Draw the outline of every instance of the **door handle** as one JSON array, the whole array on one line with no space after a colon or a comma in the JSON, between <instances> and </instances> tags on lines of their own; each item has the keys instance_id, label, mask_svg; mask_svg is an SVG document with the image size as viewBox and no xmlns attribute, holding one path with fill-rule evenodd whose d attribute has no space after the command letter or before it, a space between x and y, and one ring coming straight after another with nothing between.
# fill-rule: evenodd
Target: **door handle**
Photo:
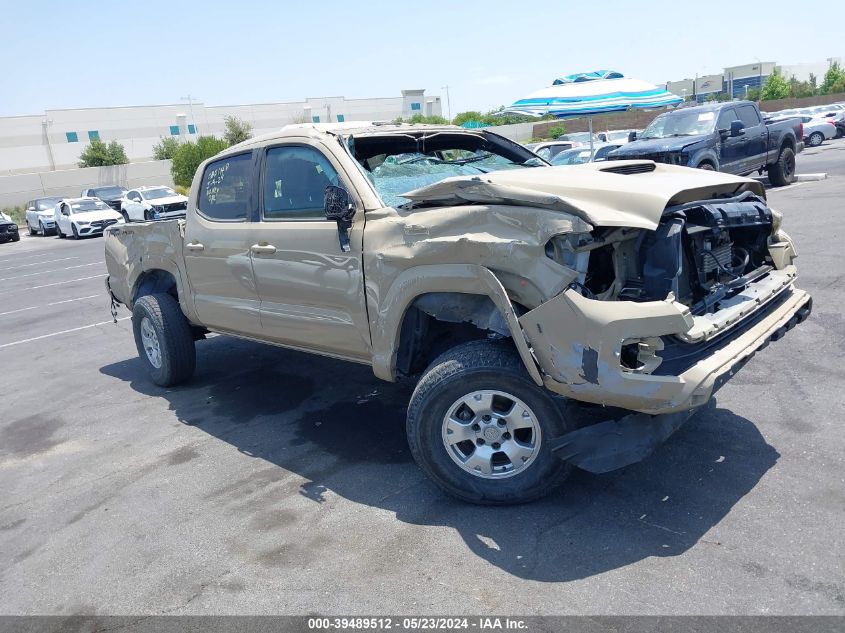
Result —
<instances>
[{"instance_id":1,"label":"door handle","mask_svg":"<svg viewBox=\"0 0 845 633\"><path fill-rule=\"evenodd\" d=\"M267 244L255 244L250 247L250 249L253 253L260 254L274 254L277 250L275 246Z\"/></svg>"},{"instance_id":2,"label":"door handle","mask_svg":"<svg viewBox=\"0 0 845 633\"><path fill-rule=\"evenodd\" d=\"M196 242L192 242L194 243L190 243L186 244L186 248L191 251L200 251L204 250L204 245L200 243Z\"/></svg>"}]
</instances>

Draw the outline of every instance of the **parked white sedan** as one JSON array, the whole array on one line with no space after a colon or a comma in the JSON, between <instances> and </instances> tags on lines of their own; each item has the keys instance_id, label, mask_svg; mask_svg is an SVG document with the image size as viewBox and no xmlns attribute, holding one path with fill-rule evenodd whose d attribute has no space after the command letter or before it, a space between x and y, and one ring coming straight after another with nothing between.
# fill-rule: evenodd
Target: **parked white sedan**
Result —
<instances>
[{"instance_id":1,"label":"parked white sedan","mask_svg":"<svg viewBox=\"0 0 845 633\"><path fill-rule=\"evenodd\" d=\"M178 217L184 217L186 213L188 198L177 193L169 187L163 186L147 186L137 188L127 191L121 202L121 213L125 221L145 221Z\"/></svg>"},{"instance_id":2,"label":"parked white sedan","mask_svg":"<svg viewBox=\"0 0 845 633\"><path fill-rule=\"evenodd\" d=\"M98 198L87 197L83 198L63 199L56 207L55 215L58 238L72 236L77 239L83 237L102 234L106 227L118 223L124 223L123 217Z\"/></svg>"}]
</instances>

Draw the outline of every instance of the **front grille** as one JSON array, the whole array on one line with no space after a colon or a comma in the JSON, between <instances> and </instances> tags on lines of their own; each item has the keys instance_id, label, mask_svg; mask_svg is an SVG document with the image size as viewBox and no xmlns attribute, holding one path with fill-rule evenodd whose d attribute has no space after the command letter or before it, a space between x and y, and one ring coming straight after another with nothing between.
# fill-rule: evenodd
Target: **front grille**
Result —
<instances>
[{"instance_id":1,"label":"front grille","mask_svg":"<svg viewBox=\"0 0 845 633\"><path fill-rule=\"evenodd\" d=\"M641 173L653 172L657 166L653 163L640 163L638 164L623 165L617 166L613 166L601 169L601 171L627 175Z\"/></svg>"},{"instance_id":2,"label":"front grille","mask_svg":"<svg viewBox=\"0 0 845 633\"><path fill-rule=\"evenodd\" d=\"M106 227L116 223L118 221L115 219L108 220L93 221L90 226L97 229Z\"/></svg>"},{"instance_id":3,"label":"front grille","mask_svg":"<svg viewBox=\"0 0 845 633\"><path fill-rule=\"evenodd\" d=\"M167 213L186 210L187 206L187 202L180 202L176 203L173 203L162 205L162 212Z\"/></svg>"},{"instance_id":4,"label":"front grille","mask_svg":"<svg viewBox=\"0 0 845 633\"><path fill-rule=\"evenodd\" d=\"M0 232L11 233L17 233L18 229L16 225L12 224L1 226L0 227Z\"/></svg>"}]
</instances>

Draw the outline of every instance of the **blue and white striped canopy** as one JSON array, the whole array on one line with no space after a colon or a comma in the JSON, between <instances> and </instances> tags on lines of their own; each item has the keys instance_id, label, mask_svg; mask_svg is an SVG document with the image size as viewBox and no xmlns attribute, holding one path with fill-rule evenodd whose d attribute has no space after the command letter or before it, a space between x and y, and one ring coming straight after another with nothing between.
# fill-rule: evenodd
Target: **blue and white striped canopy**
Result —
<instances>
[{"instance_id":1,"label":"blue and white striped canopy","mask_svg":"<svg viewBox=\"0 0 845 633\"><path fill-rule=\"evenodd\" d=\"M556 79L553 85L537 91L517 101L505 110L510 113L534 116L552 115L561 118L570 117L589 116L618 111L654 108L682 103L682 98L642 80L624 77L621 73L606 70L587 73L579 73Z\"/></svg>"}]
</instances>

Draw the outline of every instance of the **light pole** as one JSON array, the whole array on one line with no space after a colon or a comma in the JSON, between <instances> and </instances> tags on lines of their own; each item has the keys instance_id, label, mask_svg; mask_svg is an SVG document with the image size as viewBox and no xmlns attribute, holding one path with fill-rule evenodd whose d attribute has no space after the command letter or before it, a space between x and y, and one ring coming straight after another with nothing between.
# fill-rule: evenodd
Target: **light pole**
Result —
<instances>
[{"instance_id":1,"label":"light pole","mask_svg":"<svg viewBox=\"0 0 845 633\"><path fill-rule=\"evenodd\" d=\"M447 85L441 88L441 89L445 90L446 94L447 104L447 116L450 122L451 122L451 110L450 103L449 86Z\"/></svg>"},{"instance_id":2,"label":"light pole","mask_svg":"<svg viewBox=\"0 0 845 633\"><path fill-rule=\"evenodd\" d=\"M757 57L755 57L755 59L758 63L758 87L762 95L762 64L761 60ZM746 95L747 97L747 92Z\"/></svg>"},{"instance_id":3,"label":"light pole","mask_svg":"<svg viewBox=\"0 0 845 633\"><path fill-rule=\"evenodd\" d=\"M190 94L185 97L180 97L180 100L189 102L189 108L191 115L192 126L193 126L195 136L197 133L197 131L195 119L192 104L193 106L193 99Z\"/></svg>"}]
</instances>

